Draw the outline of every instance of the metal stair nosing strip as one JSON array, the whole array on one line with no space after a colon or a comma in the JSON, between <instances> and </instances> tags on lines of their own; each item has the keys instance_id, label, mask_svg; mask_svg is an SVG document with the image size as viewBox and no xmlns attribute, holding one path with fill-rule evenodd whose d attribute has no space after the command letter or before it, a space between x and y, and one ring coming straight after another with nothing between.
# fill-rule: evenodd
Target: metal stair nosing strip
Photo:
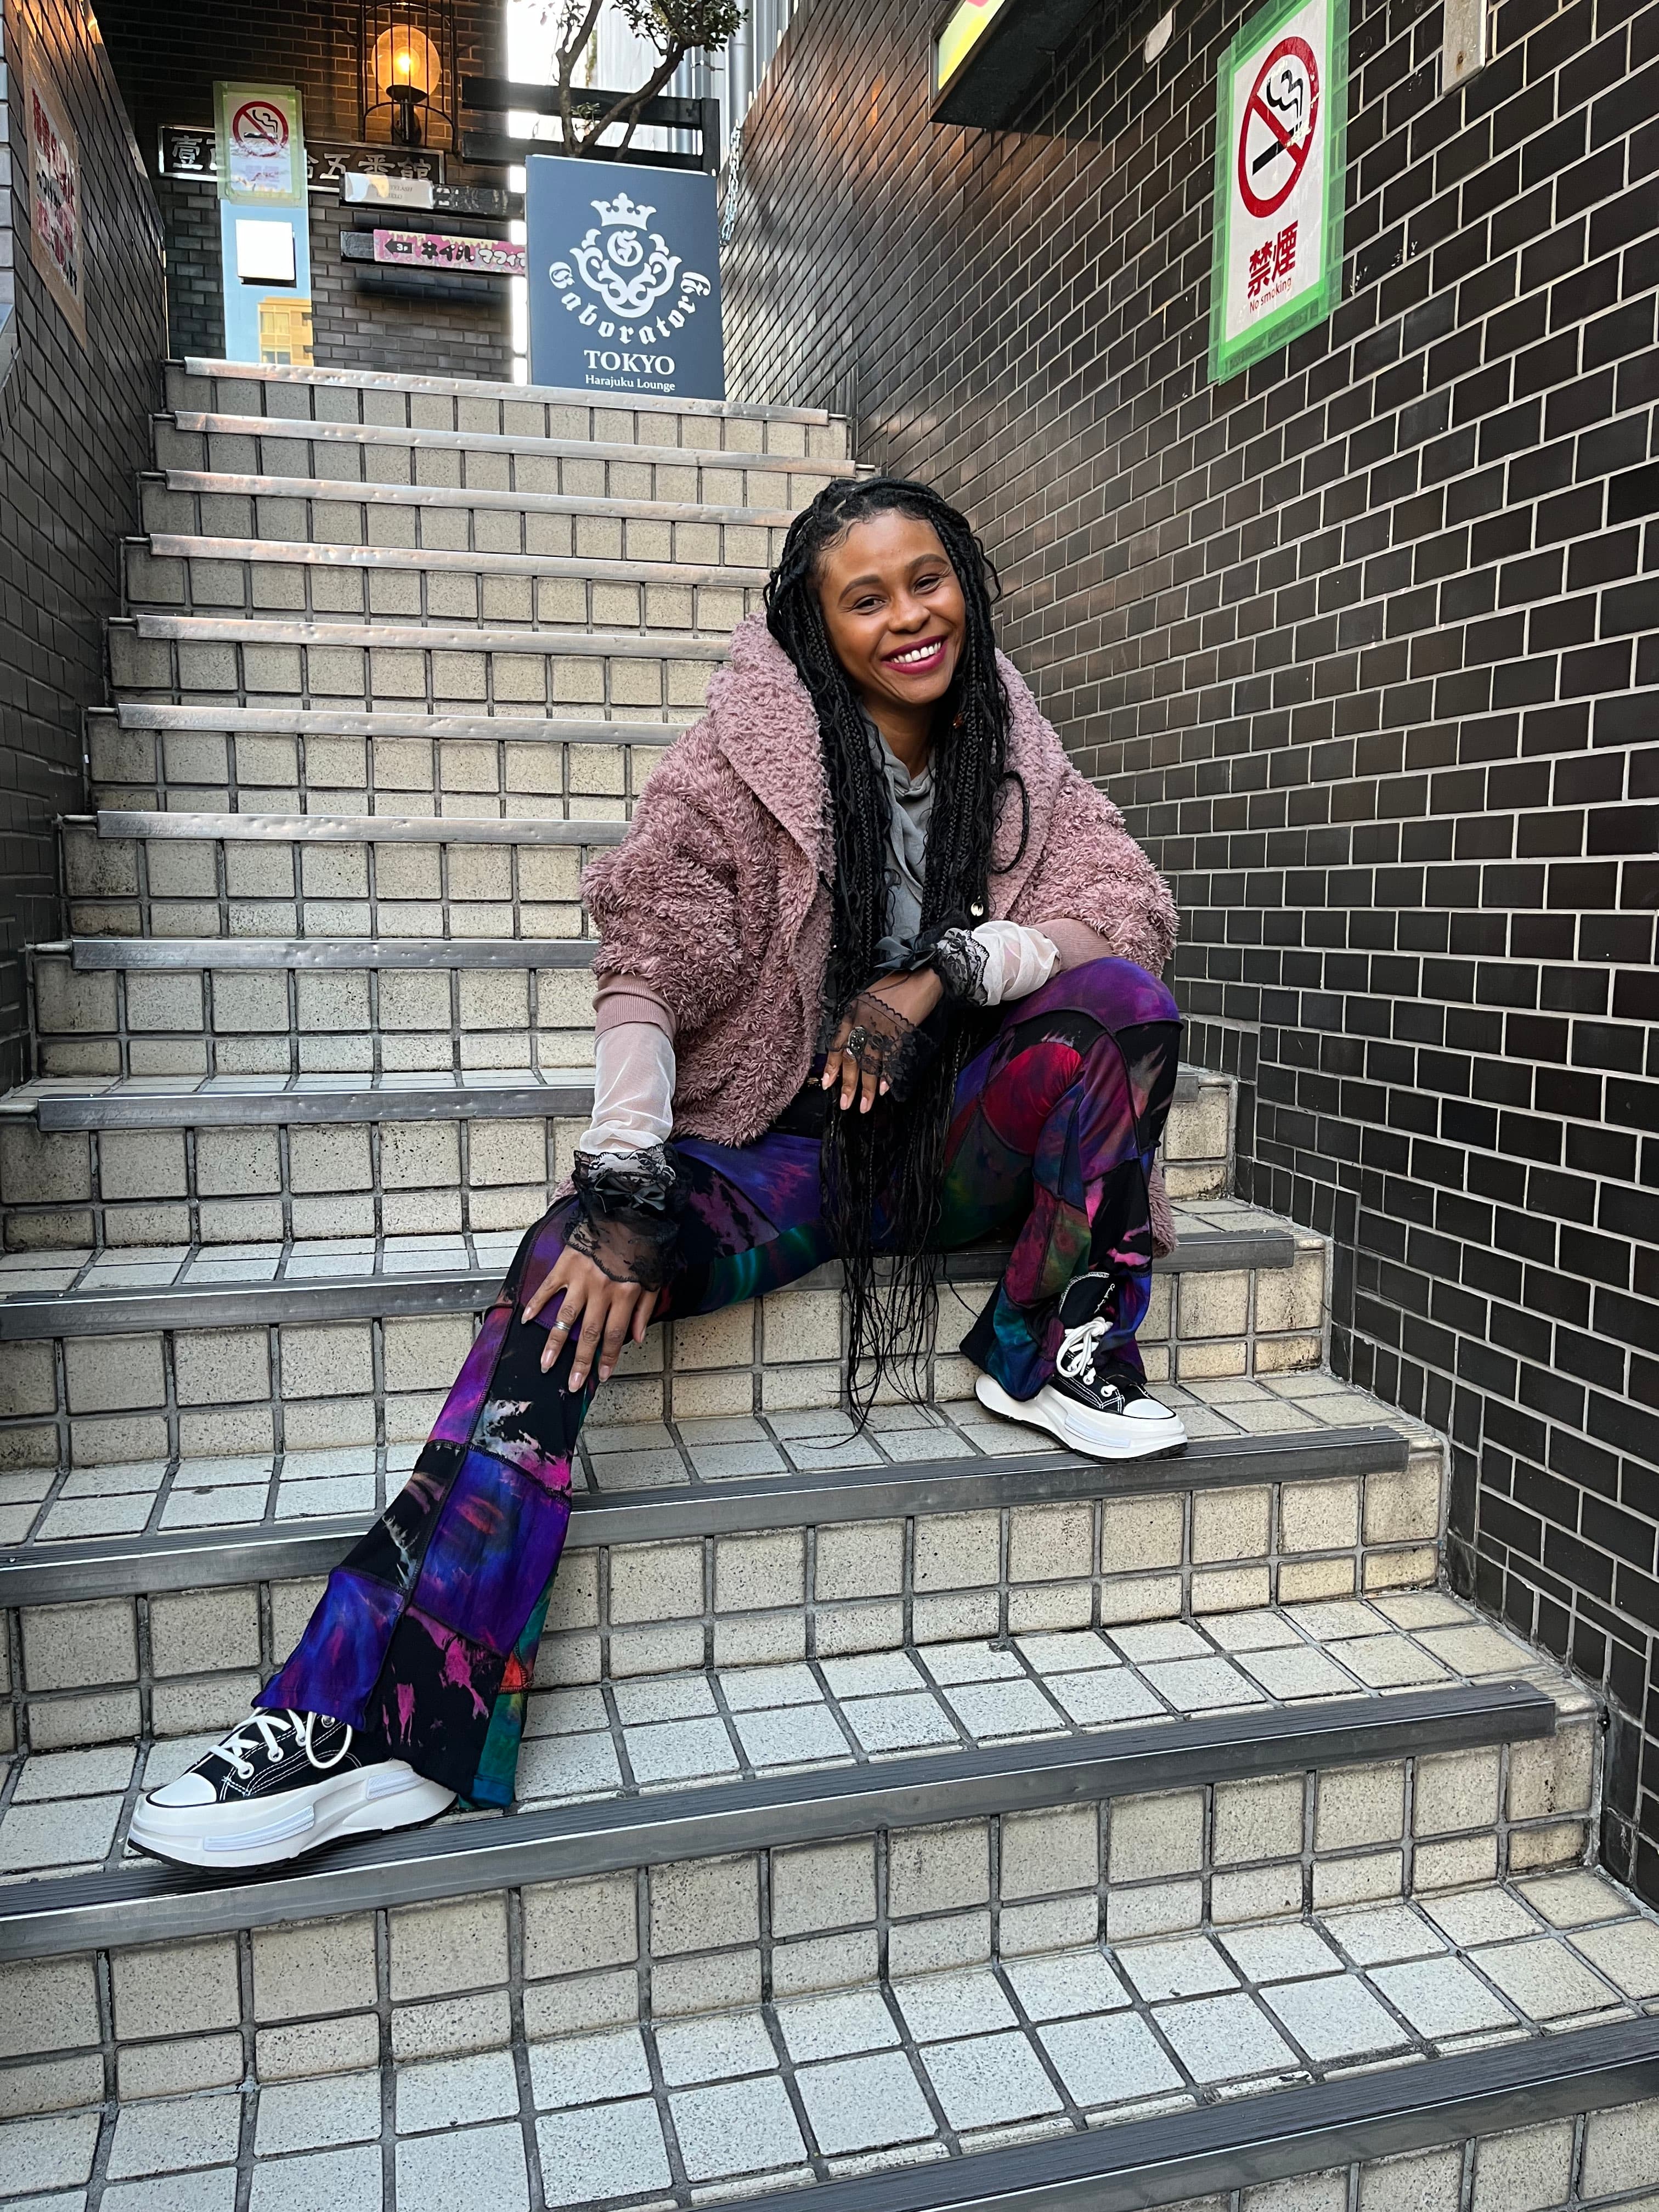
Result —
<instances>
[{"instance_id":1,"label":"metal stair nosing strip","mask_svg":"<svg viewBox=\"0 0 1659 2212\"><path fill-rule=\"evenodd\" d=\"M504 454L527 459L598 460L613 465L657 466L840 478L857 477L860 465L844 457L799 455L551 436L531 438L514 434L323 421L317 418L235 415L175 407L155 418L184 434L291 440L326 446L386 446Z\"/></svg>"},{"instance_id":2,"label":"metal stair nosing strip","mask_svg":"<svg viewBox=\"0 0 1659 2212\"><path fill-rule=\"evenodd\" d=\"M125 618L142 641L166 642L445 652L520 653L544 658L724 661L731 650L731 632L626 631L495 623L416 623L379 617L325 621L258 617L138 613Z\"/></svg>"},{"instance_id":3,"label":"metal stair nosing strip","mask_svg":"<svg viewBox=\"0 0 1659 2212\"><path fill-rule=\"evenodd\" d=\"M277 1078L266 1088L199 1091L54 1091L38 1099L33 1109L36 1126L43 1131L191 1127L196 1127L530 1118L586 1115L592 1109L592 1081L573 1073L568 1080L520 1085L431 1084L392 1087L289 1088ZM1184 1066L1177 1079L1176 1103L1186 1103L1198 1096L1200 1071ZM1249 1262L1256 1267L1293 1264L1290 1257L1262 1256ZM1186 1240L1203 1249L1202 1236Z\"/></svg>"},{"instance_id":4,"label":"metal stair nosing strip","mask_svg":"<svg viewBox=\"0 0 1659 2212\"><path fill-rule=\"evenodd\" d=\"M100 840L127 839L155 842L296 842L304 844L394 843L610 847L621 842L629 825L625 820L571 817L285 813L100 809L94 816L69 815L59 818L65 826L93 826Z\"/></svg>"},{"instance_id":5,"label":"metal stair nosing strip","mask_svg":"<svg viewBox=\"0 0 1659 2212\"><path fill-rule=\"evenodd\" d=\"M740 589L760 589L771 572L764 567L695 561L680 562L595 556L476 551L471 550L353 544L303 539L256 538L156 532L123 539L125 546L145 548L152 557L398 573L490 573L609 584L651 584ZM167 611L161 604L134 597L133 611Z\"/></svg>"},{"instance_id":6,"label":"metal stair nosing strip","mask_svg":"<svg viewBox=\"0 0 1659 2212\"><path fill-rule=\"evenodd\" d=\"M390 372L331 366L296 368L291 365L239 363L210 357L188 356L165 363L166 368L198 379L318 389L438 394L470 399L495 398L519 405L571 405L603 411L683 414L715 419L775 421L825 427L839 419L825 409L644 393L608 394L586 389Z\"/></svg>"},{"instance_id":7,"label":"metal stair nosing strip","mask_svg":"<svg viewBox=\"0 0 1659 2212\"><path fill-rule=\"evenodd\" d=\"M43 1097L35 1109L36 1126L43 1131L142 1129L214 1127L331 1125L388 1121L406 1122L578 1116L592 1111L592 1079L529 1085L478 1087L464 1085L409 1091L364 1087L348 1091L218 1091L202 1094L143 1093L115 1097L90 1093Z\"/></svg>"},{"instance_id":8,"label":"metal stair nosing strip","mask_svg":"<svg viewBox=\"0 0 1659 2212\"><path fill-rule=\"evenodd\" d=\"M26 1292L0 1297L0 1340L118 1334L136 1328L188 1328L483 1310L494 1299L502 1278L496 1268L388 1273L345 1280L299 1278L265 1281ZM1154 1273L1213 1273L1289 1268L1296 1256L1295 1239L1285 1231L1190 1236L1174 1254L1153 1261ZM978 1281L999 1273L1007 1256L1006 1246L946 1255L940 1273L945 1281Z\"/></svg>"},{"instance_id":9,"label":"metal stair nosing strip","mask_svg":"<svg viewBox=\"0 0 1659 2212\"><path fill-rule=\"evenodd\" d=\"M578 969L589 967L598 946L597 939L344 938L289 939L80 937L32 948L37 953L55 954L68 950L76 971L213 969Z\"/></svg>"},{"instance_id":10,"label":"metal stair nosing strip","mask_svg":"<svg viewBox=\"0 0 1659 2212\"><path fill-rule=\"evenodd\" d=\"M286 706L195 705L176 702L120 700L112 707L88 709L89 719L112 716L122 730L373 739L376 742L425 742L448 738L461 742L562 742L668 745L692 723L692 715L667 720L589 717L567 721L541 714L448 715L385 710L300 708Z\"/></svg>"},{"instance_id":11,"label":"metal stair nosing strip","mask_svg":"<svg viewBox=\"0 0 1659 2212\"><path fill-rule=\"evenodd\" d=\"M1277 1708L1166 1722L1025 1745L912 1756L866 1765L604 1801L452 1827L432 1828L349 1845L303 1869L204 1876L159 1867L49 1880L0 1891L0 1961L191 1936L726 1854L1245 1778L1537 1739L1553 1733L1557 1708L1544 1692L1521 1680L1330 1700L1312 1709Z\"/></svg>"},{"instance_id":12,"label":"metal stair nosing strip","mask_svg":"<svg viewBox=\"0 0 1659 2212\"><path fill-rule=\"evenodd\" d=\"M1291 2087L939 2161L816 2184L809 2193L813 2212L1128 2212L1226 2197L1235 2190L1439 2147L1638 2102L1659 2094L1659 2017L1609 2023L1316 2083ZM700 2200L707 2212L799 2212L804 2193L799 2190Z\"/></svg>"},{"instance_id":13,"label":"metal stair nosing strip","mask_svg":"<svg viewBox=\"0 0 1659 2212\"><path fill-rule=\"evenodd\" d=\"M1381 1425L1198 1441L1176 1458L1106 1464L1072 1453L1007 1453L977 1462L952 1459L805 1472L573 1498L568 1541L574 1549L659 1542L791 1528L1141 1494L1343 1479L1401 1472L1409 1462L1409 1441L1398 1431ZM48 1604L325 1575L370 1523L366 1516L285 1523L260 1522L118 1538L80 1540L0 1552L0 1607Z\"/></svg>"},{"instance_id":14,"label":"metal stair nosing strip","mask_svg":"<svg viewBox=\"0 0 1659 2212\"><path fill-rule=\"evenodd\" d=\"M390 483L361 479L279 476L245 471L167 468L146 472L149 482L160 481L167 490L187 496L215 495L371 506L422 506L453 510L505 511L786 530L794 519L795 510L720 502L644 498L624 495L544 492L492 488Z\"/></svg>"},{"instance_id":15,"label":"metal stair nosing strip","mask_svg":"<svg viewBox=\"0 0 1659 2212\"><path fill-rule=\"evenodd\" d=\"M434 1121L585 1115L592 1109L592 1080L573 1074L556 1082L511 1085L441 1084L293 1089L274 1078L268 1088L194 1091L112 1091L50 1092L33 1105L35 1125L43 1131ZM1255 1267L1289 1266L1295 1257L1289 1232L1273 1232L1282 1239L1284 1257L1277 1250L1249 1258ZM1184 1066L1177 1079L1176 1103L1189 1103L1200 1090L1200 1071ZM1220 1268L1234 1261L1182 1258L1184 1269ZM1210 1241L1200 1234L1184 1239L1184 1249L1205 1252Z\"/></svg>"}]
</instances>

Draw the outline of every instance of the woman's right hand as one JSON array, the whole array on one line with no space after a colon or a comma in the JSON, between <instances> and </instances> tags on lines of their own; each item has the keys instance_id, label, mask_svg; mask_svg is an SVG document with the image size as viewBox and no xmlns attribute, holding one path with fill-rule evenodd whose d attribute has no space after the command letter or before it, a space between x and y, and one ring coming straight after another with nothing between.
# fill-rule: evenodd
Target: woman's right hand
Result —
<instances>
[{"instance_id":1,"label":"woman's right hand","mask_svg":"<svg viewBox=\"0 0 1659 2212\"><path fill-rule=\"evenodd\" d=\"M656 1304L658 1292L631 1281L612 1279L586 1255L567 1247L524 1306L522 1317L529 1322L562 1296L540 1362L542 1372L550 1372L572 1334L577 1338L568 1384L572 1392L580 1389L597 1360L599 1382L608 1382L627 1340L641 1343Z\"/></svg>"}]
</instances>

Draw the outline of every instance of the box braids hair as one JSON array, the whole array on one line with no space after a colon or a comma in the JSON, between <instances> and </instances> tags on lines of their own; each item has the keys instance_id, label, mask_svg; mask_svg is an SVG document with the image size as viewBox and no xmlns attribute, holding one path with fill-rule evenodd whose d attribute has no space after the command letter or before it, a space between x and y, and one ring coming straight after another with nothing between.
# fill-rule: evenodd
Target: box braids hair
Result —
<instances>
[{"instance_id":1,"label":"box braids hair","mask_svg":"<svg viewBox=\"0 0 1659 2212\"><path fill-rule=\"evenodd\" d=\"M833 931L822 1007L826 1039L842 1011L872 979L887 922L890 799L885 779L869 744L858 693L830 642L817 581L821 558L855 523L894 510L927 522L938 536L962 588L967 619L953 683L936 710L932 754L934 795L927 834L921 928L971 925L987 915L994 832L1004 783L1014 782L1029 834L1025 789L1007 766L1011 710L996 661L991 607L1000 589L995 569L964 515L928 487L904 478L834 481L795 518L764 594L769 629L793 661L817 712L834 849ZM984 1034L972 1019L955 1019L902 1105L889 1098L868 1115L830 1109L822 1154L823 1215L838 1240L848 1320L848 1397L866 1419L884 1373L897 1368L908 1396L921 1396L921 1363L932 1342L937 1311L937 1226L944 1157L957 1075ZM891 1258L885 1284L877 1281L877 1248Z\"/></svg>"}]
</instances>

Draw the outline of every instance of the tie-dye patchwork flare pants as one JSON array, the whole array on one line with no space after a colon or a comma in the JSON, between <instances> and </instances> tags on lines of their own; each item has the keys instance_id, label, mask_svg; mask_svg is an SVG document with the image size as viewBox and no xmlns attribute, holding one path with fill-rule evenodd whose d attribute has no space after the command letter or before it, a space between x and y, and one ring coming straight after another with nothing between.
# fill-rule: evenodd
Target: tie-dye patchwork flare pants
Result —
<instances>
[{"instance_id":1,"label":"tie-dye patchwork flare pants","mask_svg":"<svg viewBox=\"0 0 1659 2212\"><path fill-rule=\"evenodd\" d=\"M405 1487L333 1574L296 1648L257 1700L260 1707L329 1713L475 1805L508 1804L539 1638L568 1526L572 1450L594 1387L567 1388L573 1343L546 1375L539 1365L553 1310L526 1323L520 1308L560 1255L574 1201L562 1200L526 1234ZM1030 1397L1053 1374L1060 1293L1085 1266L1110 1276L1109 1349L1139 1369L1135 1335L1147 1310L1152 1254L1146 1183L1176 1083L1180 1025L1174 1003L1159 981L1129 963L1107 958L1069 970L1006 1010L997 1030L962 1073L948 1139L939 1244L947 1250L1012 1237L1012 1249L995 1291L961 1347L1016 1398ZM834 1255L821 1211L817 1142L771 1132L742 1148L682 1139L677 1147L689 1188L678 1267L657 1313L667 1320L708 1312L780 1288Z\"/></svg>"}]
</instances>

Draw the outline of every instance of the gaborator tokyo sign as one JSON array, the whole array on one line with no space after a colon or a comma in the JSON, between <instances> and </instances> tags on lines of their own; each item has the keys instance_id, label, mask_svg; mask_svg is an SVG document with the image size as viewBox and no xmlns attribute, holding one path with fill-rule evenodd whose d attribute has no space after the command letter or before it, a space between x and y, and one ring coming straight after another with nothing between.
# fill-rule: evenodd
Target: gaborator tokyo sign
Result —
<instances>
[{"instance_id":1,"label":"gaborator tokyo sign","mask_svg":"<svg viewBox=\"0 0 1659 2212\"><path fill-rule=\"evenodd\" d=\"M1273 0L1237 33L1220 65L1218 94L1215 205L1209 356L1210 380L1227 379L1330 314L1340 295L1345 188L1348 0Z\"/></svg>"},{"instance_id":2,"label":"gaborator tokyo sign","mask_svg":"<svg viewBox=\"0 0 1659 2212\"><path fill-rule=\"evenodd\" d=\"M714 179L700 173L541 155L527 161L526 217L531 375L534 382L608 392L635 392L719 399L725 398L719 281L717 219Z\"/></svg>"}]
</instances>

